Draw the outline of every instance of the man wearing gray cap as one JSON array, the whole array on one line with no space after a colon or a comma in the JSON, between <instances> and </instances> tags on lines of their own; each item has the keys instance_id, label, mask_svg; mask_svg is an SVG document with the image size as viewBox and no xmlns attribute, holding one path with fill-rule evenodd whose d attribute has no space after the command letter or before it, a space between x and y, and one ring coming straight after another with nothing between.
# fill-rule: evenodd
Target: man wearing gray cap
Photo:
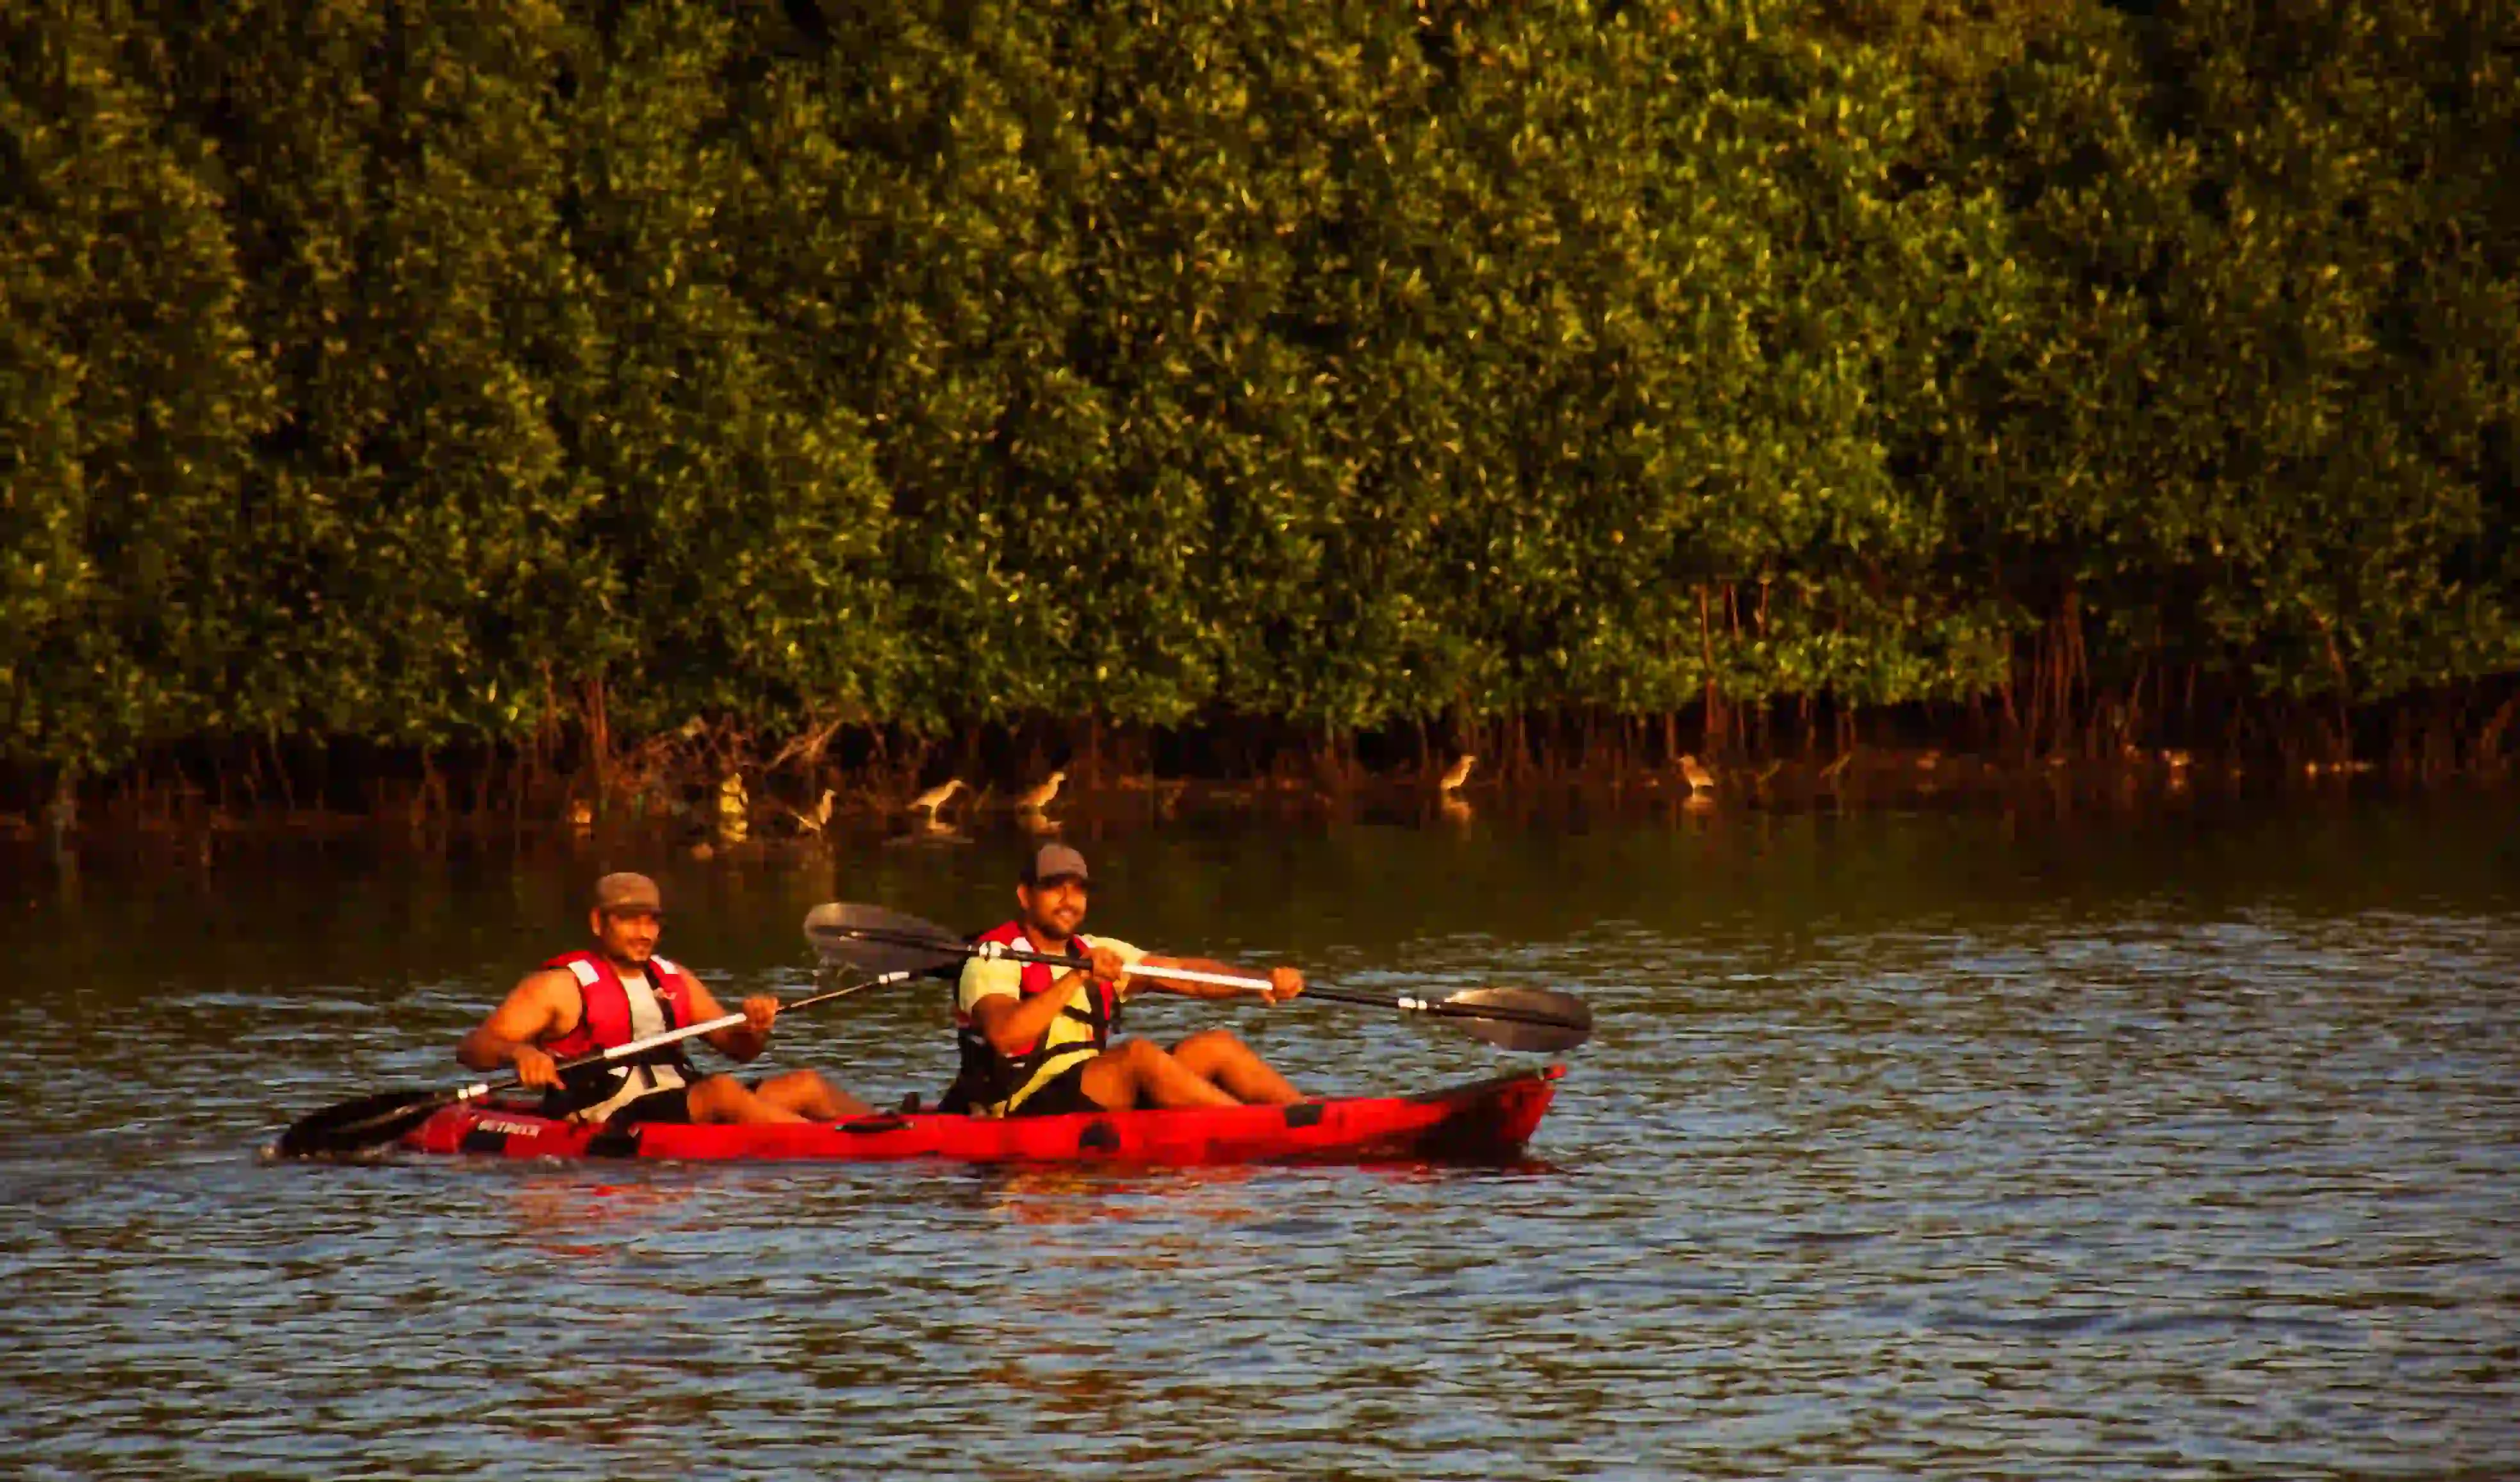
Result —
<instances>
[{"instance_id":1,"label":"man wearing gray cap","mask_svg":"<svg viewBox=\"0 0 2520 1482\"><path fill-rule=\"evenodd\" d=\"M644 874L615 873L597 880L588 921L597 945L554 958L519 982L500 1007L459 1045L458 1058L472 1069L512 1067L522 1085L546 1089L548 1110L583 1121L738 1123L831 1121L865 1114L872 1108L831 1086L813 1070L796 1070L748 1085L729 1074L702 1076L674 1046L562 1078L555 1062L663 1033L726 1013L699 980L653 951L662 926L661 893ZM744 1024L700 1036L732 1060L750 1061L766 1048L780 1004L773 995L757 995L743 1000Z\"/></svg>"},{"instance_id":2,"label":"man wearing gray cap","mask_svg":"<svg viewBox=\"0 0 2520 1482\"><path fill-rule=\"evenodd\" d=\"M1051 843L1030 858L1015 891L1019 917L978 937L1023 951L1074 957L1074 968L978 958L966 963L959 986L956 1014L963 1068L948 1101L990 1116L1048 1115L1141 1106L1173 1107L1292 1102L1302 1099L1294 1087L1228 1030L1212 1029L1193 1034L1168 1052L1147 1040L1111 1040L1123 1003L1140 984L1192 997L1235 997L1241 989L1131 976L1141 964L1237 975L1242 970L1210 960L1155 957L1124 942L1080 933L1091 884L1087 864L1077 849ZM1281 1003L1302 992L1302 974L1290 966L1272 968L1266 1002Z\"/></svg>"}]
</instances>

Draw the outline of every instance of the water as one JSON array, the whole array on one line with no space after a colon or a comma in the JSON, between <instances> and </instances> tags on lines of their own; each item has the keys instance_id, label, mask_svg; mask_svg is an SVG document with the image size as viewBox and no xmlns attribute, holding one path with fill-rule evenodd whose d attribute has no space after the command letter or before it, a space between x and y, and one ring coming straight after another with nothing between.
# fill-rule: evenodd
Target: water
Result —
<instances>
[{"instance_id":1,"label":"water","mask_svg":"<svg viewBox=\"0 0 2520 1482\"><path fill-rule=\"evenodd\" d=\"M591 847L417 862L351 847L240 853L207 868L12 864L15 1067L0 1095L0 1476L49 1477L838 1476L1354 1477L2498 1477L2520 1474L2520 860L2490 808L2398 804L2061 829L1993 814L1778 818L1724 814L1410 827L1219 824L1073 836L1097 861L1099 924L1148 945L1261 963L1284 955L1342 984L1528 982L1584 994L1600 1016L1522 1169L981 1172L958 1167L274 1166L254 1150L293 1115L369 1089L458 1084L449 1047L532 960L574 944L573 895L598 870L652 857ZM969 926L1002 915L1012 835L955 849L881 847L660 870L676 912L666 945L727 995L806 982L797 921L819 899L869 899ZM1155 1002L1143 1032L1234 1024L1313 1090L1364 1093L1492 1074L1504 1058L1467 1038L1328 1004L1270 1010ZM906 990L782 1021L777 1064L813 1063L871 1097L939 1089L950 1057L941 994Z\"/></svg>"}]
</instances>

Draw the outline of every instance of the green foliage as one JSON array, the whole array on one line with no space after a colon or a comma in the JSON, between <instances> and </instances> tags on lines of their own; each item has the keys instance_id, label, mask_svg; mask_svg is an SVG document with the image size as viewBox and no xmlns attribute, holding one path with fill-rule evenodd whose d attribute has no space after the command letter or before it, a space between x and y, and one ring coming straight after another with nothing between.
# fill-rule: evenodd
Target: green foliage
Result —
<instances>
[{"instance_id":1,"label":"green foliage","mask_svg":"<svg viewBox=\"0 0 2520 1482\"><path fill-rule=\"evenodd\" d=\"M786 183L828 153L791 113L754 114L729 73L745 61L732 26L703 7L627 9L608 34L580 32L565 63L575 84L557 120L568 154L562 208L577 324L550 403L583 498L569 532L568 570L549 585L561 642L549 661L566 675L608 675L622 723L655 729L697 713L740 715L782 728L830 712L862 718L882 714L898 678L897 638L876 559L889 524L888 499L858 423L831 406L812 326L794 322L778 263L754 258L757 244L786 244L805 222Z\"/></svg>"},{"instance_id":2,"label":"green foliage","mask_svg":"<svg viewBox=\"0 0 2520 1482\"><path fill-rule=\"evenodd\" d=\"M2149 23L2097 14L2053 34L1995 82L1985 136L1957 152L1958 170L2004 191L2035 285L2025 311L1986 326L1973 360L1967 423L1942 440L1934 467L1960 511L1960 551L2007 572L2007 596L2042 613L2068 588L2093 612L2104 664L2123 673L2153 657L2239 671L2261 692L2367 700L2511 669L2520 659L2520 593L2480 567L2472 548L2508 537L2511 508L2490 509L2487 450L2514 425L2520 280L2502 162L2489 140L2512 138L2511 45L2520 23L2454 3L2279 9L2217 0L2176 8Z\"/></svg>"},{"instance_id":3,"label":"green foliage","mask_svg":"<svg viewBox=\"0 0 2520 1482\"><path fill-rule=\"evenodd\" d=\"M271 381L236 320L246 287L218 198L203 185L200 143L160 126L164 97L117 69L117 53L133 20L121 5L57 5L0 20L0 685L7 706L0 745L20 756L100 768L220 722L219 678L250 634L218 570L248 547L237 501L251 469L250 445L274 418Z\"/></svg>"},{"instance_id":4,"label":"green foliage","mask_svg":"<svg viewBox=\"0 0 2520 1482\"><path fill-rule=\"evenodd\" d=\"M229 573L248 626L217 723L248 733L290 731L423 743L521 735L541 719L546 603L565 593L579 482L548 416L544 373L580 316L555 224L562 175L546 99L563 22L549 6L487 4L415 12L269 0L167 18L160 63L174 126L202 136L248 283L235 317L276 382L281 406L240 492L246 535Z\"/></svg>"},{"instance_id":5,"label":"green foliage","mask_svg":"<svg viewBox=\"0 0 2520 1482\"><path fill-rule=\"evenodd\" d=\"M2520 200L2506 182L2520 20L2462 0L2341 7L2191 0L2150 14L2033 0L1674 0L1650 7L1492 0L715 6L112 3L21 6L0 22L0 737L16 762L99 768L187 738L295 733L406 744L515 741L562 719L591 681L632 731L707 715L768 729L1086 717L1164 727L1239 714L1334 734L1434 716L1824 699L1867 706L1989 694L2067 630L2100 685L2181 665L2254 695L2365 702L2520 668Z\"/></svg>"}]
</instances>

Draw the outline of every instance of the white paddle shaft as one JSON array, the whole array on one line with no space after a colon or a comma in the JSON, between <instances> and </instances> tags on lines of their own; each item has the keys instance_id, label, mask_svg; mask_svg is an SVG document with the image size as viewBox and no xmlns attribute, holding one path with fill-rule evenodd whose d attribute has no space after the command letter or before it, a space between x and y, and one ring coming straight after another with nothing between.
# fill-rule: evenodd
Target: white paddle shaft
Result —
<instances>
[{"instance_id":1,"label":"white paddle shaft","mask_svg":"<svg viewBox=\"0 0 2520 1482\"><path fill-rule=\"evenodd\" d=\"M748 1016L742 1012L731 1012L718 1017L603 1050L600 1057L605 1063L697 1037L744 1024Z\"/></svg>"},{"instance_id":2,"label":"white paddle shaft","mask_svg":"<svg viewBox=\"0 0 2520 1482\"><path fill-rule=\"evenodd\" d=\"M1266 993L1275 986L1269 979L1245 975L1217 973L1195 969L1140 964L1128 968L1129 975L1238 988L1249 992ZM974 956L993 959L1014 955L1003 943L983 942L974 944ZM1086 970L1084 961L1078 958L1075 970Z\"/></svg>"},{"instance_id":3,"label":"white paddle shaft","mask_svg":"<svg viewBox=\"0 0 2520 1482\"><path fill-rule=\"evenodd\" d=\"M1149 965L1133 966L1129 970L1132 975L1140 975L1175 981L1198 983L1238 988L1251 992L1268 992L1274 985L1267 979L1236 974L1226 974Z\"/></svg>"},{"instance_id":4,"label":"white paddle shaft","mask_svg":"<svg viewBox=\"0 0 2520 1482\"><path fill-rule=\"evenodd\" d=\"M602 1050L566 1062L569 1068L609 1062L745 1023L747 1015L734 1012L704 1021ZM454 1099L457 1103L471 1102L502 1088L504 1083L477 1082L455 1093Z\"/></svg>"},{"instance_id":5,"label":"white paddle shaft","mask_svg":"<svg viewBox=\"0 0 2520 1482\"><path fill-rule=\"evenodd\" d=\"M1246 975L1218 973L1195 969L1140 964L1129 968L1130 975L1238 988L1246 992L1266 994L1275 987L1270 979ZM973 955L988 959L1014 957L1041 960L1047 954L1024 954L996 942L983 942L972 945ZM1437 1008L1433 1002L1403 995L1390 1000L1391 1006L1399 1010L1424 1011ZM1085 970L1081 962L1073 970Z\"/></svg>"},{"instance_id":6,"label":"white paddle shaft","mask_svg":"<svg viewBox=\"0 0 2520 1482\"><path fill-rule=\"evenodd\" d=\"M718 1017L612 1047L564 1062L563 1069L594 1063L608 1063L647 1052L747 1023L747 1014L732 1011ZM883 974L847 987L824 992L782 1006L782 1013L874 988L906 981L919 975L916 971L906 970ZM473 1100L498 1088L490 1083L479 1083L458 1094L458 1101Z\"/></svg>"},{"instance_id":7,"label":"white paddle shaft","mask_svg":"<svg viewBox=\"0 0 2520 1482\"><path fill-rule=\"evenodd\" d=\"M1129 968L1130 974L1240 988L1248 992L1264 993L1275 987L1271 980L1243 975L1214 973L1192 969L1144 965ZM1424 1010L1435 1007L1431 1002L1407 996L1398 996L1390 1001L1395 1008L1405 1010Z\"/></svg>"}]
</instances>

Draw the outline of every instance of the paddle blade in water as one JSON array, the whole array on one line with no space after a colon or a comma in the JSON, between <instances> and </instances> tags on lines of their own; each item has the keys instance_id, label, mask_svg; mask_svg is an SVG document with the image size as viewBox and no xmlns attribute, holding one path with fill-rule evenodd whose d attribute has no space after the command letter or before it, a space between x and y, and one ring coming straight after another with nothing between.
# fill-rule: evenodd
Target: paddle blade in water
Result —
<instances>
[{"instance_id":1,"label":"paddle blade in water","mask_svg":"<svg viewBox=\"0 0 2520 1482\"><path fill-rule=\"evenodd\" d=\"M1471 989L1451 996L1434 1007L1433 1011L1491 1044L1512 1051L1554 1053L1585 1044L1592 1034L1593 1016L1588 1003L1571 995L1524 987L1496 986Z\"/></svg>"},{"instance_id":2,"label":"paddle blade in water","mask_svg":"<svg viewBox=\"0 0 2520 1482\"><path fill-rule=\"evenodd\" d=\"M919 972L953 963L968 955L965 943L948 930L924 920L878 907L847 903L826 903L811 910L802 926L807 939L824 958L869 973Z\"/></svg>"},{"instance_id":3,"label":"paddle blade in water","mask_svg":"<svg viewBox=\"0 0 2520 1482\"><path fill-rule=\"evenodd\" d=\"M351 1152L391 1143L441 1107L459 1098L446 1092L402 1091L382 1093L328 1107L299 1120L285 1131L273 1147L281 1157L301 1157Z\"/></svg>"}]
</instances>

